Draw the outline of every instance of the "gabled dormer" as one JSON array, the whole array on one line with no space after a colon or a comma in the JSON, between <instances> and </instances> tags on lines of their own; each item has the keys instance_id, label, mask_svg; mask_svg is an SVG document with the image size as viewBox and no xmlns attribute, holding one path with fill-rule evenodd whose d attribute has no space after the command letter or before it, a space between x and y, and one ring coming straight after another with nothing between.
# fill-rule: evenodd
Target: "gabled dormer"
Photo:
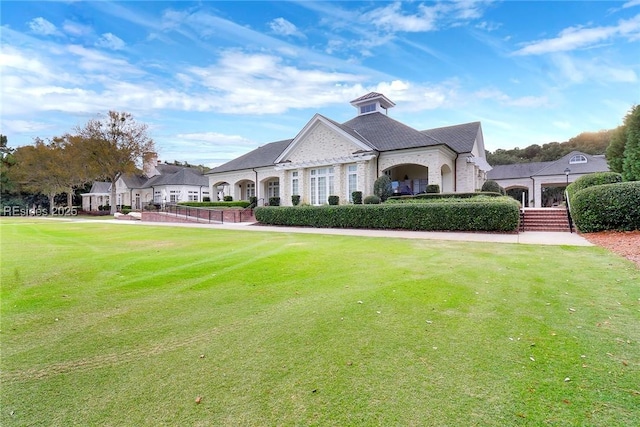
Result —
<instances>
[{"instance_id":1,"label":"gabled dormer","mask_svg":"<svg viewBox=\"0 0 640 427\"><path fill-rule=\"evenodd\" d=\"M358 116L371 113L378 112L386 114L388 109L394 107L396 103L394 103L382 94L375 92L370 92L370 93L355 99L349 103L358 109Z\"/></svg>"}]
</instances>

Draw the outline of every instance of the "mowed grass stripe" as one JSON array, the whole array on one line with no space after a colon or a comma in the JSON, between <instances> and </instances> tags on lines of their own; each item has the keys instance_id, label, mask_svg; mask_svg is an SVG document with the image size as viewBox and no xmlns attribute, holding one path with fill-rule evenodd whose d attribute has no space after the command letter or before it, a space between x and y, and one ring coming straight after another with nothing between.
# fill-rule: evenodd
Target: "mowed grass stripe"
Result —
<instances>
[{"instance_id":1,"label":"mowed grass stripe","mask_svg":"<svg viewBox=\"0 0 640 427\"><path fill-rule=\"evenodd\" d=\"M599 248L552 247L244 232L81 223L24 223L2 220L2 425L564 425L638 425L640 313L639 271L630 263Z\"/></svg>"}]
</instances>

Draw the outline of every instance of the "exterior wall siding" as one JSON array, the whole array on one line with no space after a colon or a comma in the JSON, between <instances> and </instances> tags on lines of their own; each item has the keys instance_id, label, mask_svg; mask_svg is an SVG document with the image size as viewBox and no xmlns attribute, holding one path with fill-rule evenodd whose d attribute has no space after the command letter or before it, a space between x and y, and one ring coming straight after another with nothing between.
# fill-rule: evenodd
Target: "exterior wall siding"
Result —
<instances>
[{"instance_id":1,"label":"exterior wall siding","mask_svg":"<svg viewBox=\"0 0 640 427\"><path fill-rule=\"evenodd\" d=\"M319 122L311 129L306 138L298 143L287 159L293 162L300 162L316 160L327 160L327 165L331 165L331 160L343 156L348 156L360 149L338 133Z\"/></svg>"}]
</instances>

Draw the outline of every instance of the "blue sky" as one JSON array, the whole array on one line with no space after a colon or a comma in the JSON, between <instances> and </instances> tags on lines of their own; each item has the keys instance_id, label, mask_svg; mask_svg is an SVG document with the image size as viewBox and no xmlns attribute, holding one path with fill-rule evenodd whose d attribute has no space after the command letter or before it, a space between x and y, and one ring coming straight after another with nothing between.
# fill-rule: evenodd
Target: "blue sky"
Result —
<instances>
[{"instance_id":1,"label":"blue sky","mask_svg":"<svg viewBox=\"0 0 640 427\"><path fill-rule=\"evenodd\" d=\"M74 127L111 110L131 112L138 121L146 123L162 160L218 165L268 142L294 137L316 112L343 123L357 112L348 102L371 91L381 92L397 104L388 115L420 130L481 120L487 150L565 141L580 132L616 128L632 105L640 103L640 0L617 1L464 1L332 2L154 1L116 2L104 1L78 2L1 1L1 132L8 136L10 147L30 144L35 136L45 139L72 131Z\"/></svg>"}]
</instances>

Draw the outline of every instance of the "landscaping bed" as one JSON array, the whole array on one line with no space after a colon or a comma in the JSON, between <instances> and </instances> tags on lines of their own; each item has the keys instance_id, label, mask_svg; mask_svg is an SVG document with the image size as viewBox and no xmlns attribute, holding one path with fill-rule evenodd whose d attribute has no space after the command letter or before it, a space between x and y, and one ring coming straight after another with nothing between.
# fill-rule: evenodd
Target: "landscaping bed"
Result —
<instances>
[{"instance_id":1,"label":"landscaping bed","mask_svg":"<svg viewBox=\"0 0 640 427\"><path fill-rule=\"evenodd\" d=\"M640 269L640 230L636 230L634 231L606 231L594 233L588 233L582 235L592 243L605 248L634 262Z\"/></svg>"}]
</instances>

